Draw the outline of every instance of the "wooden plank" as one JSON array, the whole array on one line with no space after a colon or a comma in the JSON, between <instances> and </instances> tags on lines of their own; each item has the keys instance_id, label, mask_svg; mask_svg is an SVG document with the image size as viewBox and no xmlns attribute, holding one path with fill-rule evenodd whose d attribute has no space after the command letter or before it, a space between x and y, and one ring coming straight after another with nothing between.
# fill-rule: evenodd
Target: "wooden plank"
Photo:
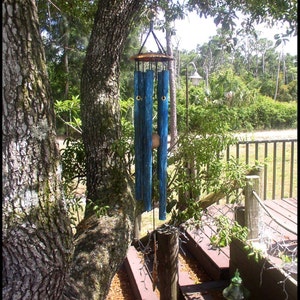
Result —
<instances>
[{"instance_id":1,"label":"wooden plank","mask_svg":"<svg viewBox=\"0 0 300 300\"><path fill-rule=\"evenodd\" d=\"M179 260L178 265L178 270L179 268L178 277L178 282L179 286L192 285L196 283L191 279L191 278L188 272L183 269L183 265Z\"/></svg>"},{"instance_id":2,"label":"wooden plank","mask_svg":"<svg viewBox=\"0 0 300 300\"><path fill-rule=\"evenodd\" d=\"M281 200L266 200L263 202L274 202L274 204L275 204L290 212L292 214L297 216L297 205L296 205L292 202L287 199L283 199Z\"/></svg>"},{"instance_id":3,"label":"wooden plank","mask_svg":"<svg viewBox=\"0 0 300 300\"><path fill-rule=\"evenodd\" d=\"M217 227L215 226L209 225L211 226L205 225L204 225L201 230L195 230L190 232L194 234L195 237L195 232L200 231L202 232L201 238L199 239L198 240L198 244L202 246L206 246L211 252L212 253L217 253L219 258L220 253L221 253L228 257L228 260L230 255L229 246L224 247L215 249L210 243L210 240L211 236L217 233ZM200 233L196 234L199 236ZM223 257L222 260L223 262Z\"/></svg>"},{"instance_id":4,"label":"wooden plank","mask_svg":"<svg viewBox=\"0 0 300 300\"><path fill-rule=\"evenodd\" d=\"M229 218L233 219L234 215L234 205L230 204L226 204L222 205L214 205L210 206L207 210L207 215L211 217L216 217L221 215L225 215Z\"/></svg>"},{"instance_id":5,"label":"wooden plank","mask_svg":"<svg viewBox=\"0 0 300 300\"><path fill-rule=\"evenodd\" d=\"M270 216L265 213L264 213L263 217L264 223L269 224L269 219L273 220L274 224L274 226L279 227L284 229L283 226L286 227L287 227L292 230L291 234L296 234L293 232L297 232L297 222L294 222L292 221L284 215L284 212L281 212L275 211L271 208L269 206L268 212L269 210Z\"/></svg>"},{"instance_id":6,"label":"wooden plank","mask_svg":"<svg viewBox=\"0 0 300 300\"><path fill-rule=\"evenodd\" d=\"M179 276L178 281L179 285L179 289L181 297L186 300L214 300L213 291L221 291L229 285L229 280L207 281L203 282L199 284L195 284L194 280L190 277L189 273L185 270L183 264L179 261L178 266L179 272Z\"/></svg>"},{"instance_id":7,"label":"wooden plank","mask_svg":"<svg viewBox=\"0 0 300 300\"><path fill-rule=\"evenodd\" d=\"M130 282L135 296L135 300L154 300L159 299L159 295L153 290L152 285L152 281L148 273L145 269L140 256L134 246L130 246L128 251L127 256L124 262L125 267L130 279Z\"/></svg>"},{"instance_id":8,"label":"wooden plank","mask_svg":"<svg viewBox=\"0 0 300 300\"><path fill-rule=\"evenodd\" d=\"M292 223L294 223L290 226L293 226L295 229L297 226L298 221L297 219L297 215L294 213L290 211L283 208L277 204L267 204L266 206L270 208L271 212L270 210L271 215L273 211L278 213L281 214L283 220L287 220Z\"/></svg>"},{"instance_id":9,"label":"wooden plank","mask_svg":"<svg viewBox=\"0 0 300 300\"><path fill-rule=\"evenodd\" d=\"M268 210L271 215L271 217L267 215L264 212L264 223L271 228L272 228L278 232L278 234L283 235L281 236L286 236L286 239L297 239L297 235L287 230L282 226L284 226L295 232L297 232L297 221L296 223L290 220L285 216L289 215L284 211L275 211L273 206L266 205L268 208ZM273 221L276 220L279 224Z\"/></svg>"},{"instance_id":10,"label":"wooden plank","mask_svg":"<svg viewBox=\"0 0 300 300\"><path fill-rule=\"evenodd\" d=\"M295 208L296 206L297 200L293 198L289 199L279 200L266 200L263 202L269 210L270 214L275 218L275 220L280 222L280 223L296 232L297 232L297 212ZM208 215L212 217L218 216L222 214L234 220L234 205L230 204L222 205L211 206L208 210ZM286 230L281 226L277 224L262 210L264 218L264 223L269 227L279 233L278 229L279 231L289 239L297 239L296 235Z\"/></svg>"},{"instance_id":11,"label":"wooden plank","mask_svg":"<svg viewBox=\"0 0 300 300\"><path fill-rule=\"evenodd\" d=\"M297 204L297 198L283 198L282 201L283 201L290 204L290 205L295 207L296 209L298 205Z\"/></svg>"},{"instance_id":12,"label":"wooden plank","mask_svg":"<svg viewBox=\"0 0 300 300\"><path fill-rule=\"evenodd\" d=\"M292 211L291 209L286 207L284 201L272 200L269 200L262 202L273 211L281 215L283 219L287 219L291 221L292 221L296 226L298 222L297 217L297 211L294 207Z\"/></svg>"},{"instance_id":13,"label":"wooden plank","mask_svg":"<svg viewBox=\"0 0 300 300\"><path fill-rule=\"evenodd\" d=\"M265 231L269 229L269 231L271 231L269 235L270 238L279 239L277 238L288 240L297 240L297 235L285 229L281 226L274 222L274 221L271 217L267 216L264 216L265 230ZM291 226L290 228L292 229L292 228L296 229L295 228ZM272 236L271 234L272 232Z\"/></svg>"},{"instance_id":14,"label":"wooden plank","mask_svg":"<svg viewBox=\"0 0 300 300\"><path fill-rule=\"evenodd\" d=\"M182 238L184 241L188 249L192 254L199 262L203 268L208 274L212 278L215 280L228 279L229 273L229 256L225 254L222 250L220 251L209 248L209 244L210 242L208 237L204 234L201 241L196 241L193 237L193 233L190 231L186 231L185 237Z\"/></svg>"},{"instance_id":15,"label":"wooden plank","mask_svg":"<svg viewBox=\"0 0 300 300\"><path fill-rule=\"evenodd\" d=\"M212 247L210 243L210 235L208 234L209 230L213 230L212 226L203 226L203 230L198 230L186 231L188 232L190 237L198 235L202 233L197 234L196 235L197 231L201 231L203 233L198 241L195 240L198 246L204 246L207 248L207 252L212 260L217 263L219 267L224 268L226 268L228 265L226 261L228 260L230 255L229 246L220 248L217 249Z\"/></svg>"},{"instance_id":16,"label":"wooden plank","mask_svg":"<svg viewBox=\"0 0 300 300\"><path fill-rule=\"evenodd\" d=\"M219 292L219 295L229 284L229 280L219 280L217 281L211 281L205 282L198 284L194 284L190 285L180 286L180 289L185 300L214 300L215 298L213 294L213 292Z\"/></svg>"}]
</instances>

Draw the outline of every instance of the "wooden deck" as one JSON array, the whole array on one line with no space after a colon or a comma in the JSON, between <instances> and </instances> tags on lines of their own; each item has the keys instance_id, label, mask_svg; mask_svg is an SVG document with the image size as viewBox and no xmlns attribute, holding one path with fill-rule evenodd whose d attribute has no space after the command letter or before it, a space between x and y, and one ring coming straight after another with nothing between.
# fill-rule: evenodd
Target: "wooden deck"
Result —
<instances>
[{"instance_id":1,"label":"wooden deck","mask_svg":"<svg viewBox=\"0 0 300 300\"><path fill-rule=\"evenodd\" d=\"M274 293L278 295L283 292L283 287L278 285L281 274L276 274L272 271L268 271L268 276L264 277L263 287L262 289L259 282L255 282L251 286L253 278L258 281L261 275L254 274L255 268L251 268L251 272L249 272L248 262L242 261L242 253L236 255L237 251L242 251L235 248L235 255L229 246L218 249L213 249L210 244L210 238L216 231L216 227L209 220L220 215L225 215L232 220L234 220L234 207L231 203L224 205L213 205L209 207L203 217L205 224L202 229L187 229L181 237L183 242L182 246L188 250L195 258L208 275L212 278L212 281L196 284L190 279L188 274L184 271L179 262L179 288L183 299L188 299L209 300L214 299L211 295L214 290L218 291L222 290L228 285L233 273L237 266L241 269L241 273L251 288L253 286L252 292L255 297L250 300L272 300L276 298L270 298L264 294L267 286L275 285ZM270 238L271 243L267 255L269 260L273 265L278 266L282 265L282 260L278 256L278 251L297 251L297 199L293 198L292 199L272 200L267 200L263 202L268 212L263 214L263 220L265 237ZM152 290L152 279L149 271L145 270L145 266L138 251L132 246L129 250L125 264L127 271L130 275L135 296L135 299L143 300L158 299L160 294ZM297 274L292 278L286 279L286 290L289 295L289 299L293 299L297 285ZM261 272L261 266L258 266L256 271ZM285 299L281 295L278 299ZM230 257L233 254L235 258ZM278 225L279 222L283 227Z\"/></svg>"},{"instance_id":2,"label":"wooden deck","mask_svg":"<svg viewBox=\"0 0 300 300\"><path fill-rule=\"evenodd\" d=\"M271 247L268 252L268 258L276 265L282 262L277 255L279 249L283 250L283 243L287 249L297 247L297 199L293 198L288 199L276 200L267 200L263 202L268 211L269 215L263 211L263 217L264 229L266 234L265 238L272 238L272 243L274 244L273 251ZM228 246L218 249L213 249L210 244L210 238L216 231L216 227L211 224L204 225L203 229L191 229L187 230L187 237L185 240L191 252L203 266L207 273L215 280L229 279L229 270L230 250ZM223 205L213 205L207 209L206 219L219 216L220 215L224 215L234 221L234 210L232 204L227 204ZM278 223L282 224L284 226L280 226Z\"/></svg>"}]
</instances>

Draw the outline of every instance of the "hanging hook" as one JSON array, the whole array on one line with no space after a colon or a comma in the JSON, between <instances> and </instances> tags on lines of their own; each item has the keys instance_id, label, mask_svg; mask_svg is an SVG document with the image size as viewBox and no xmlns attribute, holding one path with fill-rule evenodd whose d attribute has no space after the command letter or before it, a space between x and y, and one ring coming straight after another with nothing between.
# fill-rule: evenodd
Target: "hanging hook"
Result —
<instances>
[{"instance_id":1,"label":"hanging hook","mask_svg":"<svg viewBox=\"0 0 300 300\"><path fill-rule=\"evenodd\" d=\"M153 32L154 26L154 21L152 20L150 20L150 27L149 32Z\"/></svg>"},{"instance_id":2,"label":"hanging hook","mask_svg":"<svg viewBox=\"0 0 300 300\"><path fill-rule=\"evenodd\" d=\"M153 2L149 5L148 12L148 20L151 21L155 18L157 17L158 13L158 5L157 1L151 1Z\"/></svg>"}]
</instances>

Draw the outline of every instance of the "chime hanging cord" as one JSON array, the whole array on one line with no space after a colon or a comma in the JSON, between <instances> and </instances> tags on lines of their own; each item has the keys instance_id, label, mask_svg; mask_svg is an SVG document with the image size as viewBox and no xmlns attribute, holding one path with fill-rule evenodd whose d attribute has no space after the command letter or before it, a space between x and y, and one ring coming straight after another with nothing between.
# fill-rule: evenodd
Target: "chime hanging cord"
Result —
<instances>
[{"instance_id":1,"label":"chime hanging cord","mask_svg":"<svg viewBox=\"0 0 300 300\"><path fill-rule=\"evenodd\" d=\"M153 231L154 249L153 269L152 272L152 281L153 291L154 291L157 285L158 279L158 275L157 264L158 266L157 259L157 248L156 237L155 226L154 209L153 210L153 226L154 230Z\"/></svg>"},{"instance_id":2,"label":"chime hanging cord","mask_svg":"<svg viewBox=\"0 0 300 300\"><path fill-rule=\"evenodd\" d=\"M152 19L150 22L150 28L144 41L140 49L138 54L141 54L142 52L142 50L150 34L151 32L153 36L159 51L159 52L164 54L167 55L167 54L162 45L155 34L153 30L154 21Z\"/></svg>"}]
</instances>

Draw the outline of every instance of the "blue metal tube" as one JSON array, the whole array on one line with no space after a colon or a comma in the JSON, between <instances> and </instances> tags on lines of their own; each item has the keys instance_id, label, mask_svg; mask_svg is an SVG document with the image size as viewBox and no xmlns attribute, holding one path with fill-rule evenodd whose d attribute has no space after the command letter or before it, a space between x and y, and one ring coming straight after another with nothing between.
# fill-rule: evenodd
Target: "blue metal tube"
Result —
<instances>
[{"instance_id":1,"label":"blue metal tube","mask_svg":"<svg viewBox=\"0 0 300 300\"><path fill-rule=\"evenodd\" d=\"M154 74L154 70L146 70L145 77L145 102L144 113L143 136L143 164L144 168L143 181L143 198L145 206L146 211L150 211L152 208L152 128L153 106L153 96Z\"/></svg>"},{"instance_id":2,"label":"blue metal tube","mask_svg":"<svg viewBox=\"0 0 300 300\"><path fill-rule=\"evenodd\" d=\"M144 101L145 96L144 85L144 74L140 71L135 71L134 74L134 131L135 135L134 139L135 155L135 194L136 200L141 201L143 198L143 142L142 138L143 136L142 132L143 124L143 113L144 109L143 108L145 100Z\"/></svg>"},{"instance_id":3,"label":"blue metal tube","mask_svg":"<svg viewBox=\"0 0 300 300\"><path fill-rule=\"evenodd\" d=\"M158 105L158 134L160 137L160 144L158 148L158 170L159 192L159 220L166 220L166 213L167 191L167 160L168 138L168 98L169 76L169 70L165 70L158 73L158 83L157 87Z\"/></svg>"}]
</instances>

